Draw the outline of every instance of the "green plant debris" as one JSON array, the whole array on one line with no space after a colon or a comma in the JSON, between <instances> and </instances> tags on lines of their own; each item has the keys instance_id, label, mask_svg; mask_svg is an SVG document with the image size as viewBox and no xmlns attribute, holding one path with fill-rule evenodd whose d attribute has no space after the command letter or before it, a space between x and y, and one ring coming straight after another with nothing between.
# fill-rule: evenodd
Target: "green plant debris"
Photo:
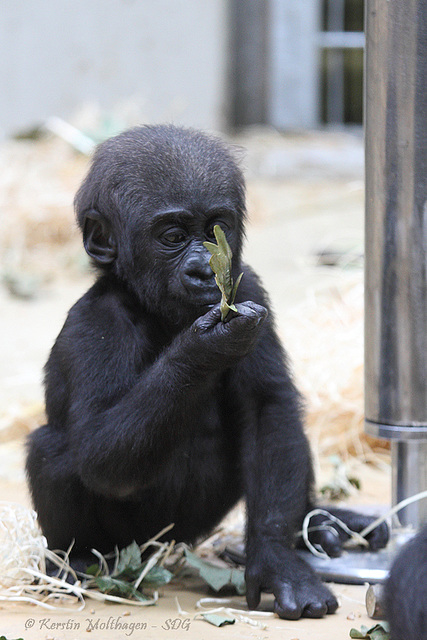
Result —
<instances>
[{"instance_id":1,"label":"green plant debris","mask_svg":"<svg viewBox=\"0 0 427 640\"><path fill-rule=\"evenodd\" d=\"M326 499L332 501L339 501L344 500L354 493L349 491L349 488L352 487L357 491L359 491L361 487L360 479L353 477L347 477L347 486L342 486L338 484L328 483L322 486L319 491L322 496Z\"/></svg>"},{"instance_id":2,"label":"green plant debris","mask_svg":"<svg viewBox=\"0 0 427 640\"><path fill-rule=\"evenodd\" d=\"M231 616L211 613L203 613L202 616L204 620L217 627L221 627L227 625L235 623L235 618Z\"/></svg>"},{"instance_id":3,"label":"green plant debris","mask_svg":"<svg viewBox=\"0 0 427 640\"><path fill-rule=\"evenodd\" d=\"M168 583L174 575L162 566L156 564L147 570L149 559L142 562L140 546L134 541L127 547L121 550L116 560L115 567L110 574L98 564L90 565L85 572L89 579L85 585L86 588L97 587L102 593L141 601L150 600L143 593L143 587L149 587L160 586Z\"/></svg>"},{"instance_id":4,"label":"green plant debris","mask_svg":"<svg viewBox=\"0 0 427 640\"><path fill-rule=\"evenodd\" d=\"M244 595L246 588L244 578L244 571L236 568L225 568L217 567L203 560L189 551L185 549L185 556L188 564L197 569L201 578L214 590L218 591L226 586L233 586L239 595Z\"/></svg>"},{"instance_id":5,"label":"green plant debris","mask_svg":"<svg viewBox=\"0 0 427 640\"><path fill-rule=\"evenodd\" d=\"M131 544L120 551L117 567L115 573L123 577L128 577L131 579L136 579L141 571L141 553L139 545L134 540Z\"/></svg>"},{"instance_id":6,"label":"green plant debris","mask_svg":"<svg viewBox=\"0 0 427 640\"><path fill-rule=\"evenodd\" d=\"M64 603L84 606L87 598L100 602L113 602L140 607L156 605L159 595L155 587L169 582L177 564L182 561L182 550L175 551L175 541L161 541L162 537L174 527L172 522L139 547L136 541L121 551L116 548L114 552L104 556L95 549L91 549L95 559L85 572L76 571L71 565L69 555L59 555L47 547L39 529L35 512L15 503L5 501L0 506L0 520L6 533L4 540L6 550L1 568L2 587L1 599L6 602L24 602L51 610L64 608ZM47 560L56 570L46 573ZM23 569L18 577L16 570L17 561ZM130 597L123 597L117 593L127 593Z\"/></svg>"},{"instance_id":7,"label":"green plant debris","mask_svg":"<svg viewBox=\"0 0 427 640\"><path fill-rule=\"evenodd\" d=\"M330 460L333 465L333 472L330 481L321 487L319 491L322 496L328 500L335 501L344 499L356 493L361 489L361 481L356 477L351 477L348 473L347 465L343 462L339 456L331 456Z\"/></svg>"},{"instance_id":8,"label":"green plant debris","mask_svg":"<svg viewBox=\"0 0 427 640\"><path fill-rule=\"evenodd\" d=\"M388 625L385 621L377 624L371 628L362 625L360 630L353 628L350 631L350 638L360 640L390 640L390 634Z\"/></svg>"},{"instance_id":9,"label":"green plant debris","mask_svg":"<svg viewBox=\"0 0 427 640\"><path fill-rule=\"evenodd\" d=\"M103 576L94 578L96 585L101 592L104 593L130 599L134 598L141 601L150 599L142 593L142 592L135 588L133 584L120 579L116 579L111 576Z\"/></svg>"},{"instance_id":10,"label":"green plant debris","mask_svg":"<svg viewBox=\"0 0 427 640\"><path fill-rule=\"evenodd\" d=\"M233 279L231 274L232 258L232 252L229 246L224 233L219 225L215 225L213 229L217 244L209 242L204 242L204 247L212 254L209 263L215 275L215 281L222 294L221 303L221 320L224 322L229 312L231 311L238 313L237 309L234 304L237 289L244 273L240 274L235 283L233 283Z\"/></svg>"}]
</instances>

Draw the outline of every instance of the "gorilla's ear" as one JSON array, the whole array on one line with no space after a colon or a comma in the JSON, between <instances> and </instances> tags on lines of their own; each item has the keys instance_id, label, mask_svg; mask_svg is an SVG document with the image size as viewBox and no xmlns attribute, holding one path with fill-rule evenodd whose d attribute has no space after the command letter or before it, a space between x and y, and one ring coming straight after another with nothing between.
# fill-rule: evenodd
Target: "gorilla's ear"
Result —
<instances>
[{"instance_id":1,"label":"gorilla's ear","mask_svg":"<svg viewBox=\"0 0 427 640\"><path fill-rule=\"evenodd\" d=\"M117 257L117 243L111 225L108 220L97 211L92 209L84 212L83 233L83 241L85 249L89 256L101 265L107 265L112 263Z\"/></svg>"}]
</instances>

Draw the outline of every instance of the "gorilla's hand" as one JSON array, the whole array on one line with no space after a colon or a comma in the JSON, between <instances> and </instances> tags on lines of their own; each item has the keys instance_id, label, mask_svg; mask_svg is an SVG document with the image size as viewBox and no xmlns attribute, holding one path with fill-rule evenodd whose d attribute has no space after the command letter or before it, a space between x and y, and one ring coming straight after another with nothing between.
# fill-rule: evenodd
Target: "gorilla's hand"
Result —
<instances>
[{"instance_id":1,"label":"gorilla's hand","mask_svg":"<svg viewBox=\"0 0 427 640\"><path fill-rule=\"evenodd\" d=\"M315 545L320 545L325 552L331 557L337 557L341 555L343 549L343 545L350 537L346 531L327 516L322 514L313 515L310 521L310 527L315 530L308 534L310 542ZM334 507L327 507L326 511L340 520L352 531L360 533L376 519L374 517L347 510ZM374 529L366 537L371 551L376 551L386 546L389 539L389 528L387 523L383 522ZM305 548L305 542L300 538L297 543L300 548ZM327 527L322 528L327 523Z\"/></svg>"},{"instance_id":2,"label":"gorilla's hand","mask_svg":"<svg viewBox=\"0 0 427 640\"><path fill-rule=\"evenodd\" d=\"M275 595L274 610L282 618L295 620L301 617L319 618L328 613L334 613L338 606L338 602L332 593L325 587L307 564L297 556L296 552L284 546L281 542L268 540L262 542L248 554L247 558L245 578L246 582L246 597L249 608L254 609L259 605L261 591L271 592Z\"/></svg>"},{"instance_id":3,"label":"gorilla's hand","mask_svg":"<svg viewBox=\"0 0 427 640\"><path fill-rule=\"evenodd\" d=\"M262 306L250 301L235 305L239 312L225 322L221 321L220 305L217 305L195 321L188 331L188 337L191 342L191 348L196 350L198 360L203 361L214 368L231 366L237 360L248 354L254 347L257 341L262 324L267 315L267 310Z\"/></svg>"}]
</instances>

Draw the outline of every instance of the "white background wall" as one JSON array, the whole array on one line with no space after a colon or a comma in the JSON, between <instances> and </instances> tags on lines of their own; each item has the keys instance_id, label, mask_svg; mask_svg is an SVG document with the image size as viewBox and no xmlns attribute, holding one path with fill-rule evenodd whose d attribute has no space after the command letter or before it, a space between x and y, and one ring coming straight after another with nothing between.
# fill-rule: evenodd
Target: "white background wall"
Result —
<instances>
[{"instance_id":1,"label":"white background wall","mask_svg":"<svg viewBox=\"0 0 427 640\"><path fill-rule=\"evenodd\" d=\"M52 115L69 119L82 104L98 103L103 111L111 110L122 103L132 101L140 121L171 121L203 128L221 129L225 126L228 36L227 31L226 0L0 0L0 137L37 124Z\"/></svg>"}]
</instances>

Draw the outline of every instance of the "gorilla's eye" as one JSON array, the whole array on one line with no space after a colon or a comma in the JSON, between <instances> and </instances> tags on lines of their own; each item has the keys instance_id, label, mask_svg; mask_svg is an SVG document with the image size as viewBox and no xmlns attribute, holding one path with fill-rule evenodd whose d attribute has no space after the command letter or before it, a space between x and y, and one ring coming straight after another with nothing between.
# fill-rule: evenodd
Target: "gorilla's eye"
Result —
<instances>
[{"instance_id":1,"label":"gorilla's eye","mask_svg":"<svg viewBox=\"0 0 427 640\"><path fill-rule=\"evenodd\" d=\"M179 228L174 228L168 230L161 235L160 239L163 244L167 246L176 246L184 243L187 239L187 235L183 229Z\"/></svg>"},{"instance_id":2,"label":"gorilla's eye","mask_svg":"<svg viewBox=\"0 0 427 640\"><path fill-rule=\"evenodd\" d=\"M205 233L206 238L210 241L212 240L215 241L214 228L217 223L227 235L228 227L229 226L222 222L218 223L219 222L215 222L211 224L210 224Z\"/></svg>"}]
</instances>

